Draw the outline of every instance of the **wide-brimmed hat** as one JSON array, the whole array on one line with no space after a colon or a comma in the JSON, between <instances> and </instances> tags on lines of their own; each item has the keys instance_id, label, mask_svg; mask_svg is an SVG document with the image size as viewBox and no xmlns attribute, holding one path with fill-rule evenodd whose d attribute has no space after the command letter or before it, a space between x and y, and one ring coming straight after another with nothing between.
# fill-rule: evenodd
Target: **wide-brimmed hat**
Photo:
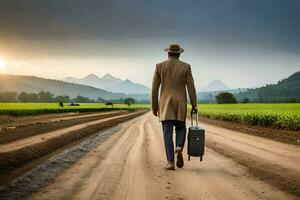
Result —
<instances>
[{"instance_id":1,"label":"wide-brimmed hat","mask_svg":"<svg viewBox=\"0 0 300 200\"><path fill-rule=\"evenodd\" d=\"M179 46L181 45L176 44L172 44L168 47L170 48L165 48L164 51L171 53L180 53L184 52L184 49Z\"/></svg>"}]
</instances>

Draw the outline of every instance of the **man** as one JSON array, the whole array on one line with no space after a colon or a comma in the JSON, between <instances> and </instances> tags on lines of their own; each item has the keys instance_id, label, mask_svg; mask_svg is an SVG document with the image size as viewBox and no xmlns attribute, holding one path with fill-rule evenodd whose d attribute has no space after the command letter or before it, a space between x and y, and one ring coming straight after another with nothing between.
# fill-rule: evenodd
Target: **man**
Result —
<instances>
[{"instance_id":1,"label":"man","mask_svg":"<svg viewBox=\"0 0 300 200\"><path fill-rule=\"evenodd\" d=\"M178 168L182 168L184 164L182 153L186 136L186 128L185 124L187 108L187 102L186 87L188 91L193 113L197 112L197 101L195 87L190 65L179 60L180 55L184 50L177 44L171 44L170 47L165 49L168 53L169 59L156 65L152 86L152 110L154 115L159 116L159 120L163 123L162 124L166 154L168 163L167 163L165 168L169 170L175 170L174 161L173 127L175 126L176 136L176 146L177 160L176 164ZM158 101L158 95L160 85L160 98Z\"/></svg>"}]
</instances>

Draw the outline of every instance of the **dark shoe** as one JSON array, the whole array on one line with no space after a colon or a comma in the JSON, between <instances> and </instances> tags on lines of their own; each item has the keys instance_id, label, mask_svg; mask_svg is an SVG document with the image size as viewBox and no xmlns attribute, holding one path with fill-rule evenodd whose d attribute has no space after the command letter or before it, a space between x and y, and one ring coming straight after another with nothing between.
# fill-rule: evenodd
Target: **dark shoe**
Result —
<instances>
[{"instance_id":1,"label":"dark shoe","mask_svg":"<svg viewBox=\"0 0 300 200\"><path fill-rule=\"evenodd\" d=\"M182 151L181 150L177 150L177 160L176 164L178 168L182 168L184 165L183 156L182 155Z\"/></svg>"},{"instance_id":2,"label":"dark shoe","mask_svg":"<svg viewBox=\"0 0 300 200\"><path fill-rule=\"evenodd\" d=\"M174 162L169 162L165 165L165 169L170 170L175 170L175 167Z\"/></svg>"}]
</instances>

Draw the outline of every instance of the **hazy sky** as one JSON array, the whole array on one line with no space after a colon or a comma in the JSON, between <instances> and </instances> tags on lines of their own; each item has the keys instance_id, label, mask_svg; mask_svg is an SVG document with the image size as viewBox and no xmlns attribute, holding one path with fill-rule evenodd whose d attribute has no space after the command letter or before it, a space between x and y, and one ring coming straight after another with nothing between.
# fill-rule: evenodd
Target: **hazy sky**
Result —
<instances>
[{"instance_id":1,"label":"hazy sky","mask_svg":"<svg viewBox=\"0 0 300 200\"><path fill-rule=\"evenodd\" d=\"M253 87L275 82L295 72L300 70L300 0L168 0L105 0L47 0L0 0L0 59L5 60L7 64L5 68L0 69L0 73L25 74L31 74L44 77L60 79L68 76L81 77L93 73L100 76L109 73L120 78L142 83L150 86L155 64L167 58L163 49L171 43L179 43L185 50L181 59L191 64L197 87L204 86L213 80L218 79L233 87Z\"/></svg>"}]
</instances>

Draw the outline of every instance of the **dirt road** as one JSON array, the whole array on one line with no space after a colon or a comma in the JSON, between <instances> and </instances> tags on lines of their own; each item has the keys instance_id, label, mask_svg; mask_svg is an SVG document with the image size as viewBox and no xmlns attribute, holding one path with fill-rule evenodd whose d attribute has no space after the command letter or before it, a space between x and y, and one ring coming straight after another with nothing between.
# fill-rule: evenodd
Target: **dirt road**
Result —
<instances>
[{"instance_id":1,"label":"dirt road","mask_svg":"<svg viewBox=\"0 0 300 200\"><path fill-rule=\"evenodd\" d=\"M206 124L204 125L207 130L207 143L206 154L202 163L197 158L193 158L189 163L185 157L185 167L174 171L167 171L162 168L165 161L165 156L160 125L155 117L148 113L136 119L132 120L106 141L92 150L71 167L61 173L37 192L31 195L31 199L135 199L139 200L146 199L175 199L179 200L186 199L203 199L207 200L214 199L273 199L297 199L297 193L300 177L299 168L300 160L299 147L283 144L257 137L231 131ZM271 181L260 173L265 171L272 172L266 175L276 178ZM285 188L278 181L289 183ZM259 171L259 168L269 167ZM286 188L290 186L293 190Z\"/></svg>"}]
</instances>

